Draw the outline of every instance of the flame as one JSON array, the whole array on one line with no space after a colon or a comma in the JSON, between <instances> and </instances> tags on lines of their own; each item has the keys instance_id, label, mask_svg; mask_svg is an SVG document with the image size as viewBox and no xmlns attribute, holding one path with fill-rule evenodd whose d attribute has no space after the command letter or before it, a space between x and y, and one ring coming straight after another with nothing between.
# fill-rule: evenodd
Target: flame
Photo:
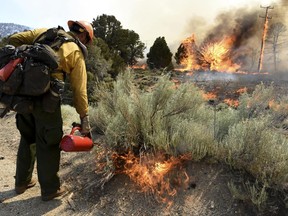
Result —
<instances>
[{"instance_id":1,"label":"flame","mask_svg":"<svg viewBox=\"0 0 288 216\"><path fill-rule=\"evenodd\" d=\"M214 92L202 92L202 95L205 101L206 99L207 101L212 99L216 99L217 97L216 93Z\"/></svg>"},{"instance_id":2,"label":"flame","mask_svg":"<svg viewBox=\"0 0 288 216\"><path fill-rule=\"evenodd\" d=\"M221 101L232 107L233 107L237 108L239 105L239 100L237 99L233 99L228 97L238 98L239 96L240 95L246 92L247 92L247 87L244 87L237 90L231 95L224 99L221 99ZM221 91L223 90L219 87L217 87L211 92L206 92L202 91L202 95L204 99L204 100L208 101L209 100L213 100L221 98L222 97L218 95L220 95L227 94Z\"/></svg>"},{"instance_id":3,"label":"flame","mask_svg":"<svg viewBox=\"0 0 288 216\"><path fill-rule=\"evenodd\" d=\"M223 100L223 102L232 107L233 107L237 108L239 105L239 101L240 100L236 99L227 98ZM242 87L244 88L241 88L234 92L236 93L233 94L237 95L240 95L246 92L247 92L247 87Z\"/></svg>"},{"instance_id":4,"label":"flame","mask_svg":"<svg viewBox=\"0 0 288 216\"><path fill-rule=\"evenodd\" d=\"M139 69L146 70L147 68L147 64L143 64L145 63L141 64L137 64L129 67L132 69Z\"/></svg>"},{"instance_id":5,"label":"flame","mask_svg":"<svg viewBox=\"0 0 288 216\"><path fill-rule=\"evenodd\" d=\"M227 98L226 100L225 98L223 102L227 104L232 107L236 107L235 108L239 106L239 101L234 99L231 99Z\"/></svg>"},{"instance_id":6,"label":"flame","mask_svg":"<svg viewBox=\"0 0 288 216\"><path fill-rule=\"evenodd\" d=\"M191 72L187 72L186 75L187 76L193 76L194 72L193 74L193 71L189 71Z\"/></svg>"},{"instance_id":7,"label":"flame","mask_svg":"<svg viewBox=\"0 0 288 216\"><path fill-rule=\"evenodd\" d=\"M179 80L175 79L171 79L171 80L174 84L173 89L177 89L181 84L181 82Z\"/></svg>"},{"instance_id":8,"label":"flame","mask_svg":"<svg viewBox=\"0 0 288 216\"><path fill-rule=\"evenodd\" d=\"M238 89L236 92L240 94L242 94L246 92L247 92L247 87L243 87L243 88Z\"/></svg>"},{"instance_id":9,"label":"flame","mask_svg":"<svg viewBox=\"0 0 288 216\"><path fill-rule=\"evenodd\" d=\"M273 100L269 101L268 104L269 108L273 109L274 110L278 110L280 106L280 105Z\"/></svg>"},{"instance_id":10,"label":"flame","mask_svg":"<svg viewBox=\"0 0 288 216\"><path fill-rule=\"evenodd\" d=\"M201 55L202 66L210 71L213 70L221 72L236 72L240 67L240 65L233 63L233 62L229 56L231 51L231 49L234 39L231 37L227 37L220 41L213 42L207 43L202 47L200 51Z\"/></svg>"},{"instance_id":11,"label":"flame","mask_svg":"<svg viewBox=\"0 0 288 216\"><path fill-rule=\"evenodd\" d=\"M115 154L114 153L113 160L116 165L118 173L123 173L129 176L132 181L139 185L142 192L154 194L158 201L165 203L172 204L169 198L174 196L178 193L174 185L184 185L188 184L189 178L187 174L181 167L183 160L188 160L189 156L174 157L172 156L168 157L163 154L145 154L140 157L136 157L133 153L129 152L129 153L123 155ZM173 172L181 170L177 175L172 174Z\"/></svg>"},{"instance_id":12,"label":"flame","mask_svg":"<svg viewBox=\"0 0 288 216\"><path fill-rule=\"evenodd\" d=\"M288 104L285 102L278 102L274 100L272 100L268 102L268 107L273 110L275 111L282 112L288 113L287 112L288 108Z\"/></svg>"},{"instance_id":13,"label":"flame","mask_svg":"<svg viewBox=\"0 0 288 216\"><path fill-rule=\"evenodd\" d=\"M195 37L193 33L192 36L189 37L184 40L181 45L183 46L186 52L186 58L183 58L181 62L181 66L184 68L180 69L184 71L187 70L196 70L200 69L200 67L197 63L196 58L196 53L197 47L195 43Z\"/></svg>"},{"instance_id":14,"label":"flame","mask_svg":"<svg viewBox=\"0 0 288 216\"><path fill-rule=\"evenodd\" d=\"M184 40L181 44L185 49L186 58L182 58L180 65L183 69L180 70L213 70L221 72L235 72L239 70L240 66L232 61L230 56L235 38L232 36L228 37L224 37L224 39L217 41L212 41L204 43L199 49L196 45L194 35Z\"/></svg>"}]
</instances>

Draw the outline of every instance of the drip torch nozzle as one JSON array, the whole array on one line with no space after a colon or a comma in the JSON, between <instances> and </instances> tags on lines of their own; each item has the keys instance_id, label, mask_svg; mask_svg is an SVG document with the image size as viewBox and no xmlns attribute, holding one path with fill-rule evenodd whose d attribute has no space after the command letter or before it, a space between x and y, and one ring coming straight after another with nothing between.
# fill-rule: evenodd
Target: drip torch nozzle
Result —
<instances>
[{"instance_id":1,"label":"drip torch nozzle","mask_svg":"<svg viewBox=\"0 0 288 216\"><path fill-rule=\"evenodd\" d=\"M79 123L73 122L72 125L72 127L81 127L81 124Z\"/></svg>"}]
</instances>

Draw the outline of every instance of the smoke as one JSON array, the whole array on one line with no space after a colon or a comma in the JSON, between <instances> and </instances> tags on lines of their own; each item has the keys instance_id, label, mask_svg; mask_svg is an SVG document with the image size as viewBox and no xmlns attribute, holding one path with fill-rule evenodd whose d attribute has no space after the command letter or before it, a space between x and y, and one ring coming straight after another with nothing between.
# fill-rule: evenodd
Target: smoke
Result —
<instances>
[{"instance_id":1,"label":"smoke","mask_svg":"<svg viewBox=\"0 0 288 216\"><path fill-rule=\"evenodd\" d=\"M190 31L192 30L196 37L196 43L200 41L199 48L204 47L206 43L222 41L225 37L232 38L232 46L230 52L231 57L233 61L242 65L241 69L245 70L256 71L257 67L264 25L266 12L266 8L260 6L236 8L225 11L223 11L216 16L213 25L208 26L207 23L200 22L201 18L193 18L190 23ZM280 1L271 4L271 9L268 10L269 24L268 26L274 23L279 22L287 26L287 15L288 0L279 0ZM268 57L266 55L265 70L272 70L271 50ZM279 59L283 58L286 54L282 54ZM283 65L279 60L279 66ZM287 63L286 65L286 71L287 69Z\"/></svg>"},{"instance_id":2,"label":"smoke","mask_svg":"<svg viewBox=\"0 0 288 216\"><path fill-rule=\"evenodd\" d=\"M258 12L254 10L243 8L222 13L217 16L215 26L211 28L208 32L204 42L209 41L214 41L221 40L225 36L232 36L233 34L234 40L233 45L235 49L247 44L256 36L258 36L261 31L261 28L259 28Z\"/></svg>"},{"instance_id":3,"label":"smoke","mask_svg":"<svg viewBox=\"0 0 288 216\"><path fill-rule=\"evenodd\" d=\"M216 26L213 27L208 34L207 38L211 37L212 33L219 32L216 34L229 35L233 35L236 37L234 45L236 49L241 46L246 44L252 38L257 37L262 34L265 14L265 10L267 5L263 7L260 4L258 8L253 7L249 8L236 8L233 10L224 12L218 15L217 20ZM286 13L287 15L288 0L280 0L270 4L271 9L268 11L269 23L271 24L275 22L281 22L287 24Z\"/></svg>"},{"instance_id":4,"label":"smoke","mask_svg":"<svg viewBox=\"0 0 288 216\"><path fill-rule=\"evenodd\" d=\"M197 33L196 39L200 41L206 36L207 30L209 28L209 24L208 23L203 17L196 16L189 20L186 31L184 33L188 35L189 37L193 33ZM192 32L191 31L192 28Z\"/></svg>"}]
</instances>

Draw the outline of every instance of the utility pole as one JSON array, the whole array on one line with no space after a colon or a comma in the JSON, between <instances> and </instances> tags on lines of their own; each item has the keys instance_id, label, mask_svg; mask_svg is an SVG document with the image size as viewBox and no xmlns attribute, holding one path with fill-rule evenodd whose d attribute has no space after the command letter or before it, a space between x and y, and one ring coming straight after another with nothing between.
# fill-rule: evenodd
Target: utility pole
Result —
<instances>
[{"instance_id":1,"label":"utility pole","mask_svg":"<svg viewBox=\"0 0 288 216\"><path fill-rule=\"evenodd\" d=\"M274 9L274 7L269 6L265 7L261 6L259 7L267 9L266 10L266 12L264 17L262 16L258 16L265 19L264 24L262 36L261 45L260 55L259 59L258 68L258 72L260 72L262 68L262 64L264 53L265 41L268 28L268 20L273 18L271 17L269 17L268 14L268 10L270 9Z\"/></svg>"}]
</instances>

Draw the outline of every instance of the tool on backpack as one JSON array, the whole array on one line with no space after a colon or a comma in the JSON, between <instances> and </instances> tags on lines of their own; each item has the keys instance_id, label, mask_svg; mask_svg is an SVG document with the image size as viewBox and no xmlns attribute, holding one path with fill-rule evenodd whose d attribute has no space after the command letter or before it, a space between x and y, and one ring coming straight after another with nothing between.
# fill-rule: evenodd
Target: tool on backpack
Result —
<instances>
[{"instance_id":1,"label":"tool on backpack","mask_svg":"<svg viewBox=\"0 0 288 216\"><path fill-rule=\"evenodd\" d=\"M0 80L5 81L8 79L17 66L18 64L22 63L24 59L22 58L18 58L10 60L10 62L4 66L4 67L0 69Z\"/></svg>"}]
</instances>

